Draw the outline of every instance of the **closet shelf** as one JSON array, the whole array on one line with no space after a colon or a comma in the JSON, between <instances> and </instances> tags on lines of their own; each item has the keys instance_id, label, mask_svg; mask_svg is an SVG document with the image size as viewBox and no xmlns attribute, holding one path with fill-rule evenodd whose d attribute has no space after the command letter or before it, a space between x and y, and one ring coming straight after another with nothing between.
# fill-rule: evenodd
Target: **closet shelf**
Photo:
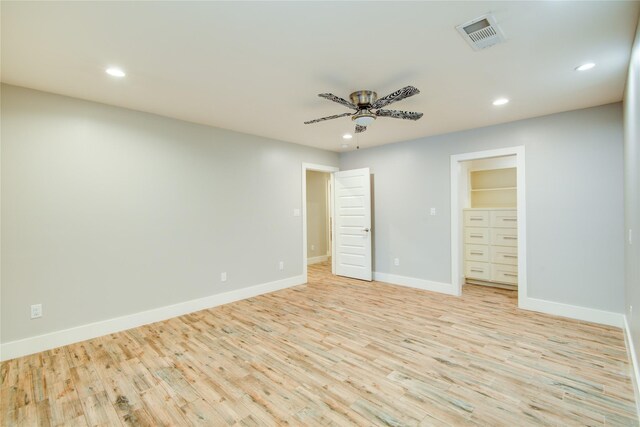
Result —
<instances>
[{"instance_id":1,"label":"closet shelf","mask_svg":"<svg viewBox=\"0 0 640 427\"><path fill-rule=\"evenodd\" d=\"M493 191L511 190L515 190L518 188L516 187L496 187L494 188L475 188L470 190L473 192Z\"/></svg>"}]
</instances>

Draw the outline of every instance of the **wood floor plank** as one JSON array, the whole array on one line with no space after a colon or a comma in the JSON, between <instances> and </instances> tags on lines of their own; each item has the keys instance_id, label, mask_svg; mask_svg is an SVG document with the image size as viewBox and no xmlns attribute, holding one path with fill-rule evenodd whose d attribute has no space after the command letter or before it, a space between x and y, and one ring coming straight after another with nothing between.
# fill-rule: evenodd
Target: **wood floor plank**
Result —
<instances>
[{"instance_id":1,"label":"wood floor plank","mask_svg":"<svg viewBox=\"0 0 640 427\"><path fill-rule=\"evenodd\" d=\"M328 262L309 266L308 284L9 361L0 364L0 425L111 425L144 426L212 425L245 426L313 425L340 426L362 425L417 426L638 425L626 348L621 329L519 310L515 291L466 285L461 298L375 282L365 282L330 275Z\"/></svg>"}]
</instances>

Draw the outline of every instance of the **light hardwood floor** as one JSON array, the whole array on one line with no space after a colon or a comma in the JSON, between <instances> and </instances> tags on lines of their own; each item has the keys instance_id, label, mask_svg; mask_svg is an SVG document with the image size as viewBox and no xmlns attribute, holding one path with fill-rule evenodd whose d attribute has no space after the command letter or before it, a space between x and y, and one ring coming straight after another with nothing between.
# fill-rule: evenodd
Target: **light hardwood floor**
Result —
<instances>
[{"instance_id":1,"label":"light hardwood floor","mask_svg":"<svg viewBox=\"0 0 640 427\"><path fill-rule=\"evenodd\" d=\"M622 331L618 329L518 310L513 291L467 285L461 298L374 282L370 283L330 276L326 264L310 266L309 284L2 363L0 423L4 426L20 425L440 425L524 426L529 425L638 425Z\"/></svg>"}]
</instances>

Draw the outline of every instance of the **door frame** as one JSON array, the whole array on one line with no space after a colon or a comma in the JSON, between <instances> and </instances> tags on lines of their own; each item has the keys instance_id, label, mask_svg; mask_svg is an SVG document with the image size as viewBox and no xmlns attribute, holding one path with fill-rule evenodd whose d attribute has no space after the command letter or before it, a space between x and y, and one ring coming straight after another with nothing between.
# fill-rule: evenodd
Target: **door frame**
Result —
<instances>
[{"instance_id":1,"label":"door frame","mask_svg":"<svg viewBox=\"0 0 640 427\"><path fill-rule=\"evenodd\" d=\"M307 185L306 172L309 171L325 172L330 174L331 189L334 191L334 177L333 172L339 171L339 167L308 163L302 163L302 236L302 255L303 275L306 281L308 278L307 253L307 203L306 199L307 191L306 187ZM335 240L334 228L332 225L331 236L332 246L331 250L332 256L332 274L335 274L335 248L333 247ZM331 200L330 209L331 218L335 217L333 202ZM333 197L332 193L329 198Z\"/></svg>"},{"instance_id":2,"label":"door frame","mask_svg":"<svg viewBox=\"0 0 640 427\"><path fill-rule=\"evenodd\" d=\"M525 171L525 146L516 146L498 149L451 155L451 241L451 279L456 295L460 296L462 292L463 262L462 222L461 207L459 201L461 162L472 160L484 159L514 155L516 156L517 177L517 209L518 223L517 227L518 237L518 307L523 307L527 298L527 267L526 244L526 194Z\"/></svg>"}]
</instances>

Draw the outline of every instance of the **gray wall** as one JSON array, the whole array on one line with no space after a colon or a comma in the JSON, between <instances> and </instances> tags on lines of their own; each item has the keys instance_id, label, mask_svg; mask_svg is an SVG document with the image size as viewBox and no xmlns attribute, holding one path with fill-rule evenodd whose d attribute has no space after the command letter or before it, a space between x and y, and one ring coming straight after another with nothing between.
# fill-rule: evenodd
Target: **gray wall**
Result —
<instances>
[{"instance_id":1,"label":"gray wall","mask_svg":"<svg viewBox=\"0 0 640 427\"><path fill-rule=\"evenodd\" d=\"M302 230L301 217L293 217L293 208L302 208L301 162L338 165L338 154L66 97L3 85L1 97L2 137L2 240L1 339L6 342L293 276L302 274L301 246ZM44 318L29 320L29 305L43 303ZM220 283L220 272L228 272L228 282ZM277 269L280 260L285 262L284 272Z\"/></svg>"},{"instance_id":2,"label":"gray wall","mask_svg":"<svg viewBox=\"0 0 640 427\"><path fill-rule=\"evenodd\" d=\"M1 339L6 342L301 274L301 217L293 217L292 210L301 207L301 162L338 165L338 154L3 84L1 97L2 131L2 240ZM611 311L623 310L622 105L614 104L348 153L341 157L341 169L371 167L374 175L375 225L375 271L450 283L449 158L452 154L525 144L527 168L529 296ZM638 133L632 125L638 122L638 108L631 109L627 93L627 190L636 200L627 206L627 218L638 233ZM627 295L630 304L639 297L637 251L627 253ZM29 321L29 304L43 303L44 318ZM229 274L228 282L219 282L222 270ZM429 217L429 207L437 207L438 215ZM393 267L393 257L401 258L401 266ZM637 337L639 319L632 317ZM277 270L280 261L285 261L285 271ZM632 98L637 106L637 85Z\"/></svg>"},{"instance_id":3,"label":"gray wall","mask_svg":"<svg viewBox=\"0 0 640 427\"><path fill-rule=\"evenodd\" d=\"M631 245L628 240L625 246L626 311L631 334L636 352L640 351L640 26L639 24L632 52L628 77L624 100L624 134L625 182L625 224L626 230L633 230L633 242ZM640 358L640 354L636 355Z\"/></svg>"},{"instance_id":4,"label":"gray wall","mask_svg":"<svg viewBox=\"0 0 640 427\"><path fill-rule=\"evenodd\" d=\"M341 156L341 169L370 167L374 178L375 220L374 229L374 271L440 282L451 283L450 247L450 155L520 145L525 145L526 171L528 296L568 304L622 313L624 304L623 263L624 240L623 211L623 161L622 106L618 103L598 107L552 115L499 125L355 151ZM429 207L437 207L437 216L429 216ZM400 257L400 266L393 266L393 257ZM438 120L427 116L422 120Z\"/></svg>"}]
</instances>

